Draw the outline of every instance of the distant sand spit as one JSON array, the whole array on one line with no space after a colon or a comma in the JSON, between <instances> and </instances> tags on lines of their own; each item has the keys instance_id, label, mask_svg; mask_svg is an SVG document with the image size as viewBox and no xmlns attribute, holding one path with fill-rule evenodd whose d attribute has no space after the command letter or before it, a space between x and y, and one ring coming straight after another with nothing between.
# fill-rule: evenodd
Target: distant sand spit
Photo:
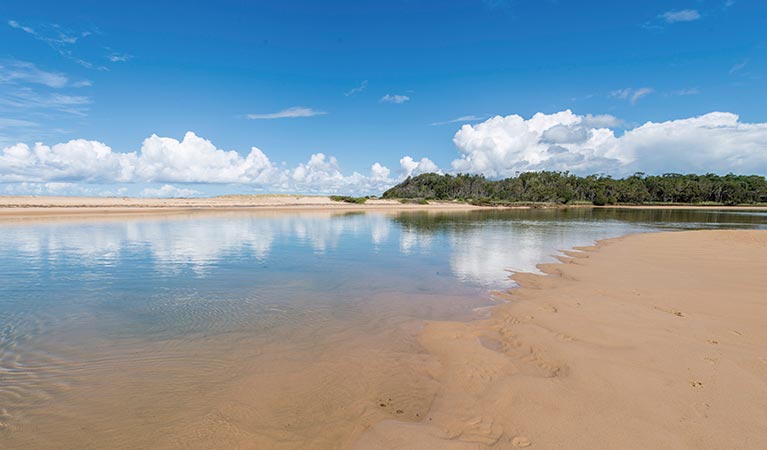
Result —
<instances>
[{"instance_id":1,"label":"distant sand spit","mask_svg":"<svg viewBox=\"0 0 767 450\"><path fill-rule=\"evenodd\" d=\"M432 201L428 204L402 203L396 200L371 199L362 204L333 201L328 196L270 195L236 195L205 198L141 198L119 197L64 197L42 196L0 196L0 219L95 215L125 215L188 212L195 211L281 210L334 210L338 211L387 210L466 210L483 208L464 203Z\"/></svg>"},{"instance_id":2,"label":"distant sand spit","mask_svg":"<svg viewBox=\"0 0 767 450\"><path fill-rule=\"evenodd\" d=\"M363 205L332 200L326 196L275 194L233 195L205 198L154 198L106 197L26 196L0 196L0 220L43 219L78 217L155 215L159 214L168 215L209 212L282 211L386 211L393 212L413 210L440 211L458 211L488 209L570 208L593 208L593 205L550 205L542 204L499 207L471 205L467 203L450 201L430 201L426 204L404 203L390 199L369 199ZM767 210L766 206L738 206L654 205L642 206L619 205L595 208L662 209Z\"/></svg>"},{"instance_id":3,"label":"distant sand spit","mask_svg":"<svg viewBox=\"0 0 767 450\"><path fill-rule=\"evenodd\" d=\"M571 449L767 449L767 254L767 231L693 231L635 235L601 242L598 246L568 253L562 264L545 264L541 268L547 275L515 274L521 288L497 296L509 302L495 308L489 318L472 322L431 322L426 325L419 341L437 360L434 376L440 387L427 417L415 424L389 420L378 423L360 437L353 449L443 449L512 448Z\"/></svg>"}]
</instances>

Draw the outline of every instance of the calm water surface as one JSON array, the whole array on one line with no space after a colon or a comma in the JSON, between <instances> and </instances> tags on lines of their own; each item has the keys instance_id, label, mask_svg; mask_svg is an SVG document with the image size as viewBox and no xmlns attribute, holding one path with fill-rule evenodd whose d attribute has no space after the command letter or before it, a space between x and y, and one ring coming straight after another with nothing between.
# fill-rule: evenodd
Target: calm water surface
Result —
<instances>
[{"instance_id":1,"label":"calm water surface","mask_svg":"<svg viewBox=\"0 0 767 450\"><path fill-rule=\"evenodd\" d=\"M627 233L696 228L767 228L767 213L735 211L609 210L574 209L391 214L229 213L52 221L0 221L0 448L195 448L193 444L233 446L242 438L269 448L333 448L354 434L357 424L330 436L320 430L352 424L357 417L379 421L387 413L376 409L380 397L401 396L403 419L414 419L427 408L434 389L415 367L425 361L416 341L419 320L467 319L492 302L489 291L512 287L508 271L534 271L537 263L551 261L556 251ZM405 393L400 385L413 385L413 390Z\"/></svg>"}]
</instances>

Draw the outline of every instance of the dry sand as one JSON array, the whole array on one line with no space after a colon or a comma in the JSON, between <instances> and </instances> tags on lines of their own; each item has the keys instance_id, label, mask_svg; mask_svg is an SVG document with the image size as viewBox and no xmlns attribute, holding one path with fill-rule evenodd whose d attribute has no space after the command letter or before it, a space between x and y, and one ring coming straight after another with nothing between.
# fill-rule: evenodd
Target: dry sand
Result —
<instances>
[{"instance_id":1,"label":"dry sand","mask_svg":"<svg viewBox=\"0 0 767 450\"><path fill-rule=\"evenodd\" d=\"M514 277L522 288L498 296L510 301L494 309L488 319L471 322L430 322L424 328L419 341L438 361L434 376L440 388L428 416L418 422L382 421L364 433L353 449L476 449L481 448L602 449L767 449L767 231L697 231L637 235L606 241L559 263L540 267L550 276L519 274Z\"/></svg>"}]
</instances>

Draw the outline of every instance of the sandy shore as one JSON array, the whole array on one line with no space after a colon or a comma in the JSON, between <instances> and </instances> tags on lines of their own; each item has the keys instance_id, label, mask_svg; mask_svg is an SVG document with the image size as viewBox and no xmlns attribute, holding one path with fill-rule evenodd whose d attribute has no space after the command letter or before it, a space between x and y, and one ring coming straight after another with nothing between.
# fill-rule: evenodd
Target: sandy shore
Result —
<instances>
[{"instance_id":1,"label":"sandy shore","mask_svg":"<svg viewBox=\"0 0 767 450\"><path fill-rule=\"evenodd\" d=\"M118 215L168 213L202 211L279 210L336 210L341 211L372 210L455 210L482 209L481 207L455 202L441 202L433 201L426 205L401 203L395 200L373 199L361 204L334 201L325 196L269 195L235 195L209 198L141 198L119 197L63 197L41 196L0 196L0 218L24 218L96 215Z\"/></svg>"},{"instance_id":2,"label":"sandy shore","mask_svg":"<svg viewBox=\"0 0 767 450\"><path fill-rule=\"evenodd\" d=\"M467 210L501 208L476 206L464 203L445 201L431 201L427 204L407 203L403 204L396 200L371 199L362 204L358 204L334 201L326 196L311 196L266 194L264 195L235 195L206 198L142 198L120 197L70 197L48 196L0 196L0 219L42 218L86 216L185 213L203 211L292 210L325 210L348 211L383 210L387 211L410 210ZM607 206L602 208L658 209L705 209L728 210L767 209L763 206L748 207L744 206L632 206L622 205L620 206ZM564 205L537 205L536 207L564 208ZM571 205L567 208L591 208L591 205ZM515 206L502 208L527 209L531 206Z\"/></svg>"},{"instance_id":3,"label":"sandy shore","mask_svg":"<svg viewBox=\"0 0 767 450\"><path fill-rule=\"evenodd\" d=\"M440 387L427 417L415 422L383 420L364 433L353 447L357 449L443 449L514 448L569 449L748 449L767 448L767 283L767 231L696 231L636 235L606 241L541 269L549 275L517 274L520 289L498 295L509 302L493 309L489 318L472 322L427 322L419 341L439 362L431 372Z\"/></svg>"}]
</instances>

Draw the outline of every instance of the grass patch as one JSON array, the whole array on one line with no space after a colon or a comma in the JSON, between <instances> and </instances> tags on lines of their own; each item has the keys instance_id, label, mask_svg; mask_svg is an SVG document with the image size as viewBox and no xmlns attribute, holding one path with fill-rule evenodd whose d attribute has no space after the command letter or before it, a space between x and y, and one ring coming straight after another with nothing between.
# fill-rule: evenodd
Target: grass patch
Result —
<instances>
[{"instance_id":1,"label":"grass patch","mask_svg":"<svg viewBox=\"0 0 767 450\"><path fill-rule=\"evenodd\" d=\"M339 196L338 196L330 196L330 199L333 201L350 203L357 204L363 204L367 201L366 197Z\"/></svg>"}]
</instances>

